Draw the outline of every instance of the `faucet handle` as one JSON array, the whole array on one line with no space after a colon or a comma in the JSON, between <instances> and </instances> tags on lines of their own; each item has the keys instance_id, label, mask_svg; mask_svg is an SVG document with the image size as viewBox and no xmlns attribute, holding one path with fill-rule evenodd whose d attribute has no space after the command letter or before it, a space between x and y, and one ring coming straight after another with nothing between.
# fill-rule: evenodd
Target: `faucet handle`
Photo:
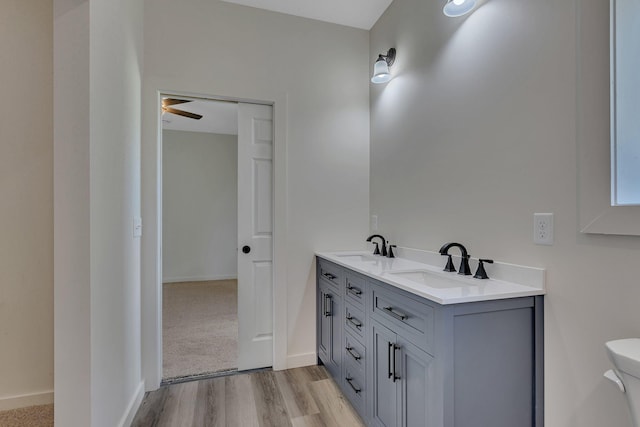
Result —
<instances>
[{"instance_id":1,"label":"faucet handle","mask_svg":"<svg viewBox=\"0 0 640 427\"><path fill-rule=\"evenodd\" d=\"M380 255L379 244L376 242L370 242L373 243L375 245L375 249L374 250L373 255Z\"/></svg>"},{"instance_id":2,"label":"faucet handle","mask_svg":"<svg viewBox=\"0 0 640 427\"><path fill-rule=\"evenodd\" d=\"M456 272L452 259L452 255L447 253L443 253L442 256L447 256L448 258L447 263L444 269L444 271L451 272Z\"/></svg>"},{"instance_id":3,"label":"faucet handle","mask_svg":"<svg viewBox=\"0 0 640 427\"><path fill-rule=\"evenodd\" d=\"M479 259L479 262L477 270L474 276L474 278L481 279L487 279L489 278L485 270L484 266L484 262L489 263L494 263L494 261L490 259Z\"/></svg>"},{"instance_id":4,"label":"faucet handle","mask_svg":"<svg viewBox=\"0 0 640 427\"><path fill-rule=\"evenodd\" d=\"M388 252L387 257L390 258L395 258L395 256L393 252L393 248L397 248L397 245L389 245L388 248Z\"/></svg>"},{"instance_id":5,"label":"faucet handle","mask_svg":"<svg viewBox=\"0 0 640 427\"><path fill-rule=\"evenodd\" d=\"M464 252L462 258L461 256L461 260L460 267L458 273L460 275L471 275L470 269L469 262L470 255L466 254L465 256Z\"/></svg>"}]
</instances>

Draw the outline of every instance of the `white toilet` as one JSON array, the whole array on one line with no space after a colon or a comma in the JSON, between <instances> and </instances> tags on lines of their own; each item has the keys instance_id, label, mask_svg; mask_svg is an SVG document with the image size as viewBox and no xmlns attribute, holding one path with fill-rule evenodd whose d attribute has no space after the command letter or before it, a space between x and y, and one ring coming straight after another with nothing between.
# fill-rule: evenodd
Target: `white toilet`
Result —
<instances>
[{"instance_id":1,"label":"white toilet","mask_svg":"<svg viewBox=\"0 0 640 427\"><path fill-rule=\"evenodd\" d=\"M630 409L634 427L640 427L640 338L631 338L611 341L606 343L607 353L615 368L606 372L604 376L615 383L626 396Z\"/></svg>"}]
</instances>

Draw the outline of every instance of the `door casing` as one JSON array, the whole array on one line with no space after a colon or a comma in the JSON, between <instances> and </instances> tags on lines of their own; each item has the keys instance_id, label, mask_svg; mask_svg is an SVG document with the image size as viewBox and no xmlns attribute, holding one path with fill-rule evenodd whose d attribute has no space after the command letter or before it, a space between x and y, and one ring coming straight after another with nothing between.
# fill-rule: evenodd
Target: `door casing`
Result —
<instances>
[{"instance_id":1,"label":"door casing","mask_svg":"<svg viewBox=\"0 0 640 427\"><path fill-rule=\"evenodd\" d=\"M286 158L286 123L287 97L285 93L280 94L271 100L260 100L256 98L243 98L166 90L157 90L153 105L155 112L155 167L155 187L156 195L155 202L145 210L145 205L143 196L143 217L155 217L155 228L149 227L147 234L152 233L153 238L145 240L144 233L142 239L142 317L142 371L145 382L145 391L152 391L159 388L162 378L162 189L162 127L161 112L159 106L164 96L259 104L272 106L273 114L273 230L273 370L287 369L287 338L286 239L287 207L286 182L287 173Z\"/></svg>"}]
</instances>

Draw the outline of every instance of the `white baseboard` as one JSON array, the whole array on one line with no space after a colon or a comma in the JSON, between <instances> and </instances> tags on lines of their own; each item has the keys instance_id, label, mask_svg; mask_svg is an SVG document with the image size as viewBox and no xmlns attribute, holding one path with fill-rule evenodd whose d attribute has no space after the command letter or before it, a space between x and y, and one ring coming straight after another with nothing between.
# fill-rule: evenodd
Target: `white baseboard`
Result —
<instances>
[{"instance_id":1,"label":"white baseboard","mask_svg":"<svg viewBox=\"0 0 640 427\"><path fill-rule=\"evenodd\" d=\"M226 275L204 276L194 276L176 277L164 278L163 283L191 282L204 281L226 280L237 279L237 274L235 275Z\"/></svg>"},{"instance_id":2,"label":"white baseboard","mask_svg":"<svg viewBox=\"0 0 640 427\"><path fill-rule=\"evenodd\" d=\"M317 352L309 352L311 353L306 353L291 355L287 356L287 369L298 368L296 367L312 366L317 364Z\"/></svg>"},{"instance_id":3,"label":"white baseboard","mask_svg":"<svg viewBox=\"0 0 640 427\"><path fill-rule=\"evenodd\" d=\"M54 402L54 393L52 389L51 391L27 394L20 395L0 398L0 411L2 411L14 409L31 406L50 404Z\"/></svg>"},{"instance_id":4,"label":"white baseboard","mask_svg":"<svg viewBox=\"0 0 640 427\"><path fill-rule=\"evenodd\" d=\"M117 423L118 427L129 427L131 424L135 416L144 396L145 383L143 379L138 386L128 405L126 410L118 424Z\"/></svg>"}]
</instances>

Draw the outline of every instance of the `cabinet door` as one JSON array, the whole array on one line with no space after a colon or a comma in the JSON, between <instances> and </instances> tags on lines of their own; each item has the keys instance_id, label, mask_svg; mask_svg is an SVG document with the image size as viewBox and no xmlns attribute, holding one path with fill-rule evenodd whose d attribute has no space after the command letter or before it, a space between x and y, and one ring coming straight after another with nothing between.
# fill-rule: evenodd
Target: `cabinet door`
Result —
<instances>
[{"instance_id":1,"label":"cabinet door","mask_svg":"<svg viewBox=\"0 0 640 427\"><path fill-rule=\"evenodd\" d=\"M331 345L331 325L330 318L327 314L327 299L326 286L319 284L318 288L317 311L317 327L318 355L322 361L322 362L326 364L330 362L330 358L329 354Z\"/></svg>"},{"instance_id":2,"label":"cabinet door","mask_svg":"<svg viewBox=\"0 0 640 427\"><path fill-rule=\"evenodd\" d=\"M318 303L318 353L322 361L329 372L334 378L339 379L341 375L342 333L341 334L342 324L341 320L342 304L342 300L332 286L320 280L318 288L318 294L319 298Z\"/></svg>"},{"instance_id":3,"label":"cabinet door","mask_svg":"<svg viewBox=\"0 0 640 427\"><path fill-rule=\"evenodd\" d=\"M435 425L435 414L433 386L433 373L434 365L432 356L398 335L397 342L395 363L399 378L401 401L400 414L402 427L422 427Z\"/></svg>"},{"instance_id":4,"label":"cabinet door","mask_svg":"<svg viewBox=\"0 0 640 427\"><path fill-rule=\"evenodd\" d=\"M329 311L329 316L331 324L331 338L329 355L331 360L331 364L335 367L335 371L330 371L337 382L342 383L342 365L343 343L343 323L342 318L344 309L342 298L334 291L330 291L328 294L328 298L327 303Z\"/></svg>"},{"instance_id":5,"label":"cabinet door","mask_svg":"<svg viewBox=\"0 0 640 427\"><path fill-rule=\"evenodd\" d=\"M394 378L393 354L396 341L396 335L390 330L375 321L372 324L372 386L370 390L372 395L372 418L377 426L394 427L398 425L398 403L399 397L398 388L398 382Z\"/></svg>"}]
</instances>

